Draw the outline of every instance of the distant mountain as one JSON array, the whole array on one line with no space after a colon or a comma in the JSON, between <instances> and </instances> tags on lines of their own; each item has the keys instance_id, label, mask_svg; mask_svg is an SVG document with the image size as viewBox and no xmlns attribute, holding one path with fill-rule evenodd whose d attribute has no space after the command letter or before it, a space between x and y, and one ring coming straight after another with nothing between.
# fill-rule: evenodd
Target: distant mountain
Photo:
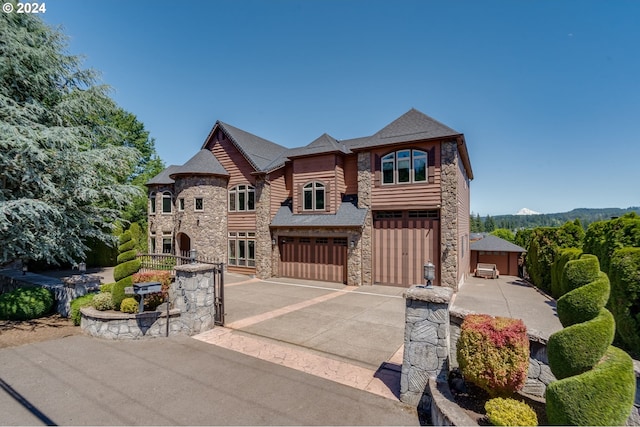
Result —
<instances>
[{"instance_id":1,"label":"distant mountain","mask_svg":"<svg viewBox=\"0 0 640 427\"><path fill-rule=\"evenodd\" d=\"M523 208L519 210L515 215L539 215L542 213L538 212L537 212L527 208Z\"/></svg>"},{"instance_id":2,"label":"distant mountain","mask_svg":"<svg viewBox=\"0 0 640 427\"><path fill-rule=\"evenodd\" d=\"M619 217L631 212L635 212L640 215L640 207L630 207L625 209L615 208L582 208L574 209L568 212L548 214L523 214L526 208L521 210L515 215L501 215L489 217L495 228L504 228L512 230L517 230L523 228L533 228L543 226L560 226L569 221L579 220L585 228L591 223L603 220L607 220L615 217ZM487 218L482 218L483 228Z\"/></svg>"}]
</instances>

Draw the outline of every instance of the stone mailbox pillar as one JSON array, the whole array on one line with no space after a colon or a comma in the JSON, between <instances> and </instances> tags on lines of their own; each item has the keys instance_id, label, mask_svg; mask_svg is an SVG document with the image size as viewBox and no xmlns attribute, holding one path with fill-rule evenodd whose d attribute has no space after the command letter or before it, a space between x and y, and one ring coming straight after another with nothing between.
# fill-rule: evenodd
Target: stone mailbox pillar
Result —
<instances>
[{"instance_id":1,"label":"stone mailbox pillar","mask_svg":"<svg viewBox=\"0 0 640 427\"><path fill-rule=\"evenodd\" d=\"M171 285L170 292L170 300L175 308L180 309L180 321L190 336L213 328L215 317L214 292L214 265L206 264L194 263L196 264L187 264L175 267L176 275L175 282Z\"/></svg>"},{"instance_id":2,"label":"stone mailbox pillar","mask_svg":"<svg viewBox=\"0 0 640 427\"><path fill-rule=\"evenodd\" d=\"M449 339L449 305L454 291L447 287L436 287L426 288L422 286L413 286L404 293L406 301L404 351L401 379L400 401L417 407L422 406L429 407L430 399L427 387L428 379L433 378L446 381L448 373Z\"/></svg>"}]
</instances>

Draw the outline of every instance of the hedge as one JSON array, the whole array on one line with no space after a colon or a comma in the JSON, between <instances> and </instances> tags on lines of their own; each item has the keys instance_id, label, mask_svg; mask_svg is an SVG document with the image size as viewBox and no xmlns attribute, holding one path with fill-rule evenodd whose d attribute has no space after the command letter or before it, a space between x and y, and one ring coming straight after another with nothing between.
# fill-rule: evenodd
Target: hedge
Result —
<instances>
[{"instance_id":1,"label":"hedge","mask_svg":"<svg viewBox=\"0 0 640 427\"><path fill-rule=\"evenodd\" d=\"M586 232L584 240L584 251L596 255L600 259L601 265L601 270L610 275L610 264L615 251L623 247L640 247L640 216L633 212L618 218L605 221L601 221L590 224Z\"/></svg>"},{"instance_id":2,"label":"hedge","mask_svg":"<svg viewBox=\"0 0 640 427\"><path fill-rule=\"evenodd\" d=\"M551 294L556 300L564 294L561 287L562 279L562 272L566 263L571 260L578 259L582 254L582 250L578 248L567 248L559 250L551 266Z\"/></svg>"},{"instance_id":3,"label":"hedge","mask_svg":"<svg viewBox=\"0 0 640 427\"><path fill-rule=\"evenodd\" d=\"M617 328L616 334L621 347L628 351L636 358L640 358L640 248L628 248L616 249L610 263L611 295L608 306L614 316Z\"/></svg>"},{"instance_id":4,"label":"hedge","mask_svg":"<svg viewBox=\"0 0 640 427\"><path fill-rule=\"evenodd\" d=\"M41 287L23 287L7 293L0 295L0 319L9 320L28 320L41 317L48 313L52 310L54 303L54 298L52 292L45 288Z\"/></svg>"}]
</instances>

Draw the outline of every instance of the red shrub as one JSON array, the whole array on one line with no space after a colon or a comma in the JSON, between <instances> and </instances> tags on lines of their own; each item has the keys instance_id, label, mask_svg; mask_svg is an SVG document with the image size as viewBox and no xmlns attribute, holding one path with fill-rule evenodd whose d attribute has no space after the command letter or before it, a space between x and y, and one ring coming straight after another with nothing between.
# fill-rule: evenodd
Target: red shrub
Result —
<instances>
[{"instance_id":1,"label":"red shrub","mask_svg":"<svg viewBox=\"0 0 640 427\"><path fill-rule=\"evenodd\" d=\"M529 342L526 332L526 327L521 319L515 319L485 315L470 315L465 318L461 328L461 333L457 346L457 360L464 377L484 389L493 396L508 395L520 390L526 382L529 362Z\"/></svg>"},{"instance_id":2,"label":"red shrub","mask_svg":"<svg viewBox=\"0 0 640 427\"><path fill-rule=\"evenodd\" d=\"M168 299L168 293L171 282L171 276L169 271L157 270L153 270L149 271L141 272L133 274L133 283L154 282L161 282L161 292L154 294L149 294L145 299L145 309L151 310L155 310L156 307Z\"/></svg>"}]
</instances>

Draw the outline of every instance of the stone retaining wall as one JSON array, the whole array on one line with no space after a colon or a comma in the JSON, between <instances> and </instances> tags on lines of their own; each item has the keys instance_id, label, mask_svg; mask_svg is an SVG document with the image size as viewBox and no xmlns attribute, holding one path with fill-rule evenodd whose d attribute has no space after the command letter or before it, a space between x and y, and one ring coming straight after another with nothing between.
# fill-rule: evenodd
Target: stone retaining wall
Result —
<instances>
[{"instance_id":1,"label":"stone retaining wall","mask_svg":"<svg viewBox=\"0 0 640 427\"><path fill-rule=\"evenodd\" d=\"M80 326L84 333L96 337L114 340L133 340L149 338L164 337L168 335L189 334L180 319L180 310L174 309L169 311L169 328L167 332L167 311L157 311L132 314L110 311L99 311L92 307L83 307L81 311L82 317Z\"/></svg>"}]
</instances>

